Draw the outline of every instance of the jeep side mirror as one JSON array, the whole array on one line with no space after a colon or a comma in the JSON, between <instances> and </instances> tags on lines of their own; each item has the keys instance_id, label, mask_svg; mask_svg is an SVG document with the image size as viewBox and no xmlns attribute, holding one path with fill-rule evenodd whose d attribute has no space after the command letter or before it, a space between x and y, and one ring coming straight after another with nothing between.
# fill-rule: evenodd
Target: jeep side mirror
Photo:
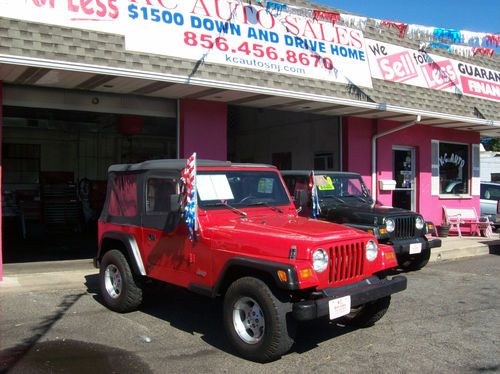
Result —
<instances>
[{"instance_id":1,"label":"jeep side mirror","mask_svg":"<svg viewBox=\"0 0 500 374\"><path fill-rule=\"evenodd\" d=\"M179 211L181 207L181 195L177 194L174 194L170 195L170 211L175 213Z\"/></svg>"}]
</instances>

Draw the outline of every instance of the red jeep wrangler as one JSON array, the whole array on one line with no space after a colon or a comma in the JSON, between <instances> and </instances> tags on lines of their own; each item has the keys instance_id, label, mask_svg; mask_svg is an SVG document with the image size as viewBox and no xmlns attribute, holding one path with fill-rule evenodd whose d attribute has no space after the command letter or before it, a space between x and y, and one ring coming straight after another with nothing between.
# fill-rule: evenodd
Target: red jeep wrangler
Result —
<instances>
[{"instance_id":1,"label":"red jeep wrangler","mask_svg":"<svg viewBox=\"0 0 500 374\"><path fill-rule=\"evenodd\" d=\"M147 279L164 281L210 297L223 296L223 321L229 340L238 353L245 358L262 362L276 359L289 350L293 342L296 322L320 318L341 319L343 323L359 326L370 326L384 315L390 303L391 294L404 290L407 282L404 276L386 277L386 270L398 264L391 246L378 245L373 235L346 226L299 217L281 177L275 167L263 165L235 164L217 161L199 161L196 168L197 209L197 229L191 239L181 208L182 174L187 160L157 160L134 164L113 165L109 169L107 199L99 221L98 250L95 265L100 268L100 287L105 304L114 311L127 312L138 308L142 300L142 289Z\"/></svg>"}]
</instances>

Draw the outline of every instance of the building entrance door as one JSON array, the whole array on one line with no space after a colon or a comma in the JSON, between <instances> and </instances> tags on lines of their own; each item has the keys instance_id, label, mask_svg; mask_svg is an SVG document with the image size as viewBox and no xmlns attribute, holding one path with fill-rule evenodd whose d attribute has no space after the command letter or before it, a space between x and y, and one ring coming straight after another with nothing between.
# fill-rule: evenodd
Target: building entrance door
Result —
<instances>
[{"instance_id":1,"label":"building entrance door","mask_svg":"<svg viewBox=\"0 0 500 374\"><path fill-rule=\"evenodd\" d=\"M416 185L415 180L415 149L411 147L393 147L392 155L393 163L393 178L396 182L396 187L393 192L392 205L395 207L411 210L415 210L415 189Z\"/></svg>"}]
</instances>

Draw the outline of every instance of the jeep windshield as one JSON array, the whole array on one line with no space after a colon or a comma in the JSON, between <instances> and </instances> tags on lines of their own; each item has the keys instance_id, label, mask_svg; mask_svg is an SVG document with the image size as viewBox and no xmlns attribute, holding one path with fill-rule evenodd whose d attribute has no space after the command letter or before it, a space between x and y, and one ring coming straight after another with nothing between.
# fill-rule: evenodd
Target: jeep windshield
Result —
<instances>
[{"instance_id":1,"label":"jeep windshield","mask_svg":"<svg viewBox=\"0 0 500 374\"><path fill-rule=\"evenodd\" d=\"M352 198L364 202L371 203L371 198L367 188L360 177L353 175L318 174L315 174L314 179L315 184L317 187L318 195L319 199L337 199L343 201Z\"/></svg>"},{"instance_id":2,"label":"jeep windshield","mask_svg":"<svg viewBox=\"0 0 500 374\"><path fill-rule=\"evenodd\" d=\"M290 203L288 196L278 173L270 171L248 170L219 170L215 171L198 171L197 177L198 199L198 204L201 209L228 209L237 210L242 208L255 207L268 207L275 210L278 210L277 206L289 205Z\"/></svg>"}]
</instances>

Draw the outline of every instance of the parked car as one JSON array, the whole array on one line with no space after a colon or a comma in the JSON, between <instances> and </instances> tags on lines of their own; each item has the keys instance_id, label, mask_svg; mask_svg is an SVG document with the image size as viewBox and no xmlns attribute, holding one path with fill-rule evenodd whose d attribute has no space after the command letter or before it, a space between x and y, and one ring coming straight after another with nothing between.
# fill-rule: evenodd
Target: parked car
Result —
<instances>
[{"instance_id":1,"label":"parked car","mask_svg":"<svg viewBox=\"0 0 500 374\"><path fill-rule=\"evenodd\" d=\"M398 265L392 247L378 244L374 235L347 226L306 219L298 216L276 167L213 161L198 161L195 181L199 206L192 208L194 194L189 194L188 209L183 214L181 190L186 186L185 160L155 160L136 164L113 165L109 169L107 197L98 225L98 252L94 263L99 269L100 288L105 305L116 312L128 312L138 308L142 301L143 290L151 279L167 282L206 296L223 298L223 323L230 343L241 356L256 361L276 360L294 344L295 322L325 317L355 326L370 326L382 317L389 306L392 294L405 289L407 280L404 276L387 277L387 270ZM187 214L188 221L199 225L192 238L185 220ZM191 221L191 212L197 212L198 217Z\"/></svg>"},{"instance_id":2,"label":"parked car","mask_svg":"<svg viewBox=\"0 0 500 374\"><path fill-rule=\"evenodd\" d=\"M311 193L313 184L318 192L319 211L318 218L324 220L348 225L374 234L381 243L392 245L397 256L399 266L406 270L418 270L427 264L430 258L431 248L441 247L441 240L436 238L428 238L427 234L435 234L435 229L432 222L425 222L422 216L412 211L375 204L369 192L360 175L356 173L324 171L315 171L312 179L312 171L281 171L290 193L294 196L301 215L311 217L312 211Z\"/></svg>"},{"instance_id":3,"label":"parked car","mask_svg":"<svg viewBox=\"0 0 500 374\"><path fill-rule=\"evenodd\" d=\"M489 221L494 223L496 229L500 227L500 221L497 217L497 204L500 199L500 183L490 182L481 182L480 193L480 210L481 216L485 216L488 217Z\"/></svg>"}]
</instances>

